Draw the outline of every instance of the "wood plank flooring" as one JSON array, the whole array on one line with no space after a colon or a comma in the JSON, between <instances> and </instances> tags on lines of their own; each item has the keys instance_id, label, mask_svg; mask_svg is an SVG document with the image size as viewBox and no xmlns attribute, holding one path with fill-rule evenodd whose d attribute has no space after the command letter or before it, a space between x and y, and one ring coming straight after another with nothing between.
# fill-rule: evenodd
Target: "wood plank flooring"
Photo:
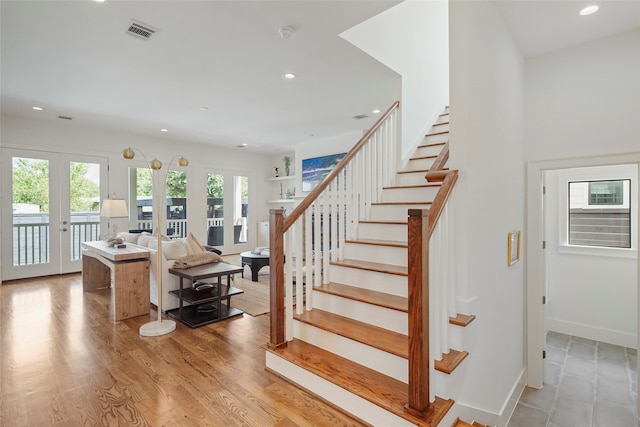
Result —
<instances>
[{"instance_id":1,"label":"wood plank flooring","mask_svg":"<svg viewBox=\"0 0 640 427\"><path fill-rule=\"evenodd\" d=\"M265 370L265 347L269 331L269 315L254 317L245 315L192 330L178 321L176 332L160 337L141 337L137 331L141 325L156 318L156 313L116 322L110 320L110 290L83 292L81 274L72 274L4 283L0 288L0 327L1 331L0 362L1 400L0 425L5 426L280 426L366 426L311 394Z\"/></svg>"}]
</instances>

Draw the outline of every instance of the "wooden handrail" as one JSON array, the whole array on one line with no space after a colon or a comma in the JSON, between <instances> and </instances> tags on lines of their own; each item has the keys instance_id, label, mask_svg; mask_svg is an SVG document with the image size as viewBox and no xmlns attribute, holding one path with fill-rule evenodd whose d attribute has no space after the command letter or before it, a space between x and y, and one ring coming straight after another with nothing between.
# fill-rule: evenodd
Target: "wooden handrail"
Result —
<instances>
[{"instance_id":1,"label":"wooden handrail","mask_svg":"<svg viewBox=\"0 0 640 427\"><path fill-rule=\"evenodd\" d=\"M441 186L432 203L429 210L429 221L428 238L430 239L439 218L458 178L458 170L451 170L446 173Z\"/></svg>"},{"instance_id":2,"label":"wooden handrail","mask_svg":"<svg viewBox=\"0 0 640 427\"><path fill-rule=\"evenodd\" d=\"M408 402L405 406L405 410L412 415L423 418L429 412L430 400L429 370L430 366L429 341L430 326L429 321L429 242L448 199L458 178L458 170L444 171L444 166L449 157L449 143L447 142L425 177L428 182L443 182L428 210L410 209L408 213L408 290L409 304L408 308L409 358L409 375Z\"/></svg>"},{"instance_id":3,"label":"wooden handrail","mask_svg":"<svg viewBox=\"0 0 640 427\"><path fill-rule=\"evenodd\" d=\"M373 134L379 129L381 125L399 105L399 101L396 101L376 122L347 153L330 173L309 193L284 221L284 228L283 232L286 232L295 222L311 205L329 185L343 170L362 148Z\"/></svg>"}]
</instances>

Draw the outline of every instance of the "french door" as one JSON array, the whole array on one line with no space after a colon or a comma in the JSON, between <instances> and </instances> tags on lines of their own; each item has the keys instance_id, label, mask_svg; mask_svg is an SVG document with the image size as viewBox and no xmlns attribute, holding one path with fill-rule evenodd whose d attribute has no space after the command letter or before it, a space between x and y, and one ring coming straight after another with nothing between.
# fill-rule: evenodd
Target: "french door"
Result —
<instances>
[{"instance_id":1,"label":"french door","mask_svg":"<svg viewBox=\"0 0 640 427\"><path fill-rule=\"evenodd\" d=\"M100 239L101 233L100 202L107 197L107 158L14 149L3 149L2 188L3 199L2 210L2 280L8 280L81 271L81 242Z\"/></svg>"}]
</instances>

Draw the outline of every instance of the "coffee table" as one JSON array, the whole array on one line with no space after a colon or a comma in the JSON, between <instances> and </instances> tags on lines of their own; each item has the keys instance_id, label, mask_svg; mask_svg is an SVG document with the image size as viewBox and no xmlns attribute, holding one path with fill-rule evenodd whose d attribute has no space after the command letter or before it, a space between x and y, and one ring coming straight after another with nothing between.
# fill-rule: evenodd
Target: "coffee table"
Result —
<instances>
[{"instance_id":1,"label":"coffee table","mask_svg":"<svg viewBox=\"0 0 640 427\"><path fill-rule=\"evenodd\" d=\"M269 265L269 256L267 255L255 254L250 251L246 251L241 253L241 259L242 267L249 265L252 273L252 281L257 282L259 270L263 267Z\"/></svg>"}]
</instances>

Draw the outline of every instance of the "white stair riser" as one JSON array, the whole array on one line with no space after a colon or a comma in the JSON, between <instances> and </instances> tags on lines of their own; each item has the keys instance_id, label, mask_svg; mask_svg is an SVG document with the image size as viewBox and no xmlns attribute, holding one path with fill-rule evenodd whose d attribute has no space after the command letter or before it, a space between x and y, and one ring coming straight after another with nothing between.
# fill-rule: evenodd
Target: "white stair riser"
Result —
<instances>
[{"instance_id":1,"label":"white stair riser","mask_svg":"<svg viewBox=\"0 0 640 427\"><path fill-rule=\"evenodd\" d=\"M408 162L404 170L411 171L425 170L429 170L436 158L429 158L425 159L423 158L421 159L413 159Z\"/></svg>"},{"instance_id":2,"label":"white stair riser","mask_svg":"<svg viewBox=\"0 0 640 427\"><path fill-rule=\"evenodd\" d=\"M406 221L407 219L409 209L428 209L430 205L425 203L426 204L404 205L375 205L371 207L370 218L372 220L383 220L390 221L394 220L399 221Z\"/></svg>"},{"instance_id":3,"label":"white stair riser","mask_svg":"<svg viewBox=\"0 0 640 427\"><path fill-rule=\"evenodd\" d=\"M321 348L341 356L403 382L408 383L408 363L407 359L402 358L361 343L327 331L305 323L294 320L294 337Z\"/></svg>"},{"instance_id":4,"label":"white stair riser","mask_svg":"<svg viewBox=\"0 0 640 427\"><path fill-rule=\"evenodd\" d=\"M356 320L374 325L386 329L406 335L408 335L408 322L407 313L362 302L317 291L313 293L313 304L314 308L323 310Z\"/></svg>"},{"instance_id":5,"label":"white stair riser","mask_svg":"<svg viewBox=\"0 0 640 427\"><path fill-rule=\"evenodd\" d=\"M407 256L407 248L362 244L348 242L344 248L344 257L347 259L352 259L393 265L406 266L408 265Z\"/></svg>"},{"instance_id":6,"label":"white stair riser","mask_svg":"<svg viewBox=\"0 0 640 427\"><path fill-rule=\"evenodd\" d=\"M416 157L429 156L438 156L442 150L443 145L431 145L427 146L418 146L415 151L410 157L412 158Z\"/></svg>"},{"instance_id":7,"label":"white stair riser","mask_svg":"<svg viewBox=\"0 0 640 427\"><path fill-rule=\"evenodd\" d=\"M403 276L340 266L336 265L330 265L329 277L330 281L358 287L400 296L407 297L407 277Z\"/></svg>"},{"instance_id":8,"label":"white stair riser","mask_svg":"<svg viewBox=\"0 0 640 427\"><path fill-rule=\"evenodd\" d=\"M445 118L441 118L435 123L438 125L433 125L428 133L434 133L438 132L449 131L450 130L448 121L449 121L447 117L443 117Z\"/></svg>"},{"instance_id":9,"label":"white stair riser","mask_svg":"<svg viewBox=\"0 0 640 427\"><path fill-rule=\"evenodd\" d=\"M429 187L399 188L388 188L383 190L382 195L382 201L385 202L414 201L433 201L440 187L441 186L431 186ZM426 180L425 182L422 184L426 184Z\"/></svg>"},{"instance_id":10,"label":"white stair riser","mask_svg":"<svg viewBox=\"0 0 640 427\"><path fill-rule=\"evenodd\" d=\"M407 234L408 231L407 224L399 224L359 223L357 231L357 237L361 239L390 240L394 240L403 242L407 242L408 237Z\"/></svg>"},{"instance_id":11,"label":"white stair riser","mask_svg":"<svg viewBox=\"0 0 640 427\"><path fill-rule=\"evenodd\" d=\"M436 143L447 142L449 139L449 134L448 132L446 133L430 134L426 135L419 145L435 144Z\"/></svg>"},{"instance_id":12,"label":"white stair riser","mask_svg":"<svg viewBox=\"0 0 640 427\"><path fill-rule=\"evenodd\" d=\"M395 185L401 186L412 185L422 185L428 183L425 177L426 172L417 172L415 173L408 173L396 174L396 179Z\"/></svg>"},{"instance_id":13,"label":"white stair riser","mask_svg":"<svg viewBox=\"0 0 640 427\"><path fill-rule=\"evenodd\" d=\"M328 401L359 418L369 424L373 425L403 427L411 427L415 425L411 423L352 393L272 353L266 351L266 367L273 371Z\"/></svg>"}]
</instances>

